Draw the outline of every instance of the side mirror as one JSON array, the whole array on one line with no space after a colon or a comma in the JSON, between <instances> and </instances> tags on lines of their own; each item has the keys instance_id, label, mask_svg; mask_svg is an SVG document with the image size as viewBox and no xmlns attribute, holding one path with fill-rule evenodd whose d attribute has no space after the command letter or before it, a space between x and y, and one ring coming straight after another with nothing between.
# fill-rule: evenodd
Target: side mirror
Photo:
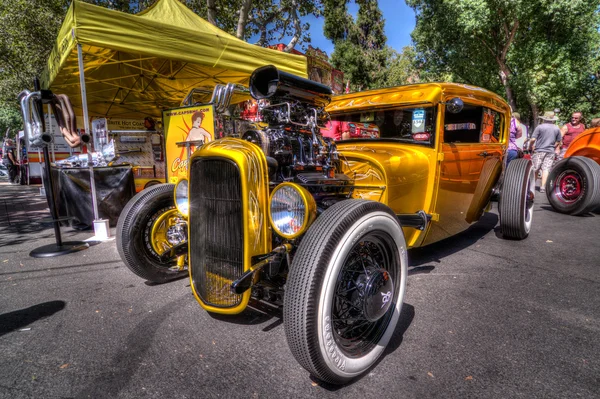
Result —
<instances>
[{"instance_id":1,"label":"side mirror","mask_svg":"<svg viewBox=\"0 0 600 399\"><path fill-rule=\"evenodd\" d=\"M442 103L446 105L446 110L452 114L456 114L462 111L464 104L463 100L457 97L453 98L448 102L444 103Z\"/></svg>"}]
</instances>

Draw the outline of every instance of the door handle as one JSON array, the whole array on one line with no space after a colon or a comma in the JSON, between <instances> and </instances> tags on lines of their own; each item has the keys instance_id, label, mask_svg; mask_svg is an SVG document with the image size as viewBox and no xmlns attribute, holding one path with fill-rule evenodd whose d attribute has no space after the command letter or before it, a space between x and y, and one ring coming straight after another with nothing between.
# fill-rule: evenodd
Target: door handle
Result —
<instances>
[{"instance_id":1,"label":"door handle","mask_svg":"<svg viewBox=\"0 0 600 399\"><path fill-rule=\"evenodd\" d=\"M492 155L487 152L488 151L484 151L478 154L477 155L482 157L486 157L490 155Z\"/></svg>"}]
</instances>

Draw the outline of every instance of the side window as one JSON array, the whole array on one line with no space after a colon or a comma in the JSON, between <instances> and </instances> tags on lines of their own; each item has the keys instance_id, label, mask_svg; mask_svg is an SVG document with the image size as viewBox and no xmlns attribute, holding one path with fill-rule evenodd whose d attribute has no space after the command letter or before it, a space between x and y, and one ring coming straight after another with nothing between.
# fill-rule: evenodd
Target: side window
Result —
<instances>
[{"instance_id":1,"label":"side window","mask_svg":"<svg viewBox=\"0 0 600 399\"><path fill-rule=\"evenodd\" d=\"M483 108L483 114L481 135L480 142L488 142L497 143L500 141L500 137L502 130L504 120L503 115L493 110L487 108Z\"/></svg>"},{"instance_id":2,"label":"side window","mask_svg":"<svg viewBox=\"0 0 600 399\"><path fill-rule=\"evenodd\" d=\"M494 130L492 136L492 142L500 142L500 140L505 121L504 119L504 115L499 113L496 113L497 115L495 119L494 128ZM491 111L494 112L496 111Z\"/></svg>"},{"instance_id":3,"label":"side window","mask_svg":"<svg viewBox=\"0 0 600 399\"><path fill-rule=\"evenodd\" d=\"M480 142L480 135L483 123L483 107L465 104L463 108L460 112L455 114L451 113L446 110L444 124L444 143L476 143Z\"/></svg>"}]
</instances>

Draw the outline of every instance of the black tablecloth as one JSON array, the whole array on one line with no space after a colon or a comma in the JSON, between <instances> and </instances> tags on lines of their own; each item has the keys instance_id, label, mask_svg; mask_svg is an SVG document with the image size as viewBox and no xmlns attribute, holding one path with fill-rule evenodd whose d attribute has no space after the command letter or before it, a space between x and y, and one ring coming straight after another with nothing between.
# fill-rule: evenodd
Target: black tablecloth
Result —
<instances>
[{"instance_id":1,"label":"black tablecloth","mask_svg":"<svg viewBox=\"0 0 600 399\"><path fill-rule=\"evenodd\" d=\"M90 172L88 168L56 168L52 167L51 170L55 188L54 196L60 217L72 217L70 224L75 228L84 229L93 227L94 214L90 186ZM135 194L135 185L131 166L117 166L113 167L100 167L94 168L94 174L99 217L103 219L108 219L111 227L116 225L120 214L126 204ZM44 182L47 194L50 193L47 182Z\"/></svg>"}]
</instances>

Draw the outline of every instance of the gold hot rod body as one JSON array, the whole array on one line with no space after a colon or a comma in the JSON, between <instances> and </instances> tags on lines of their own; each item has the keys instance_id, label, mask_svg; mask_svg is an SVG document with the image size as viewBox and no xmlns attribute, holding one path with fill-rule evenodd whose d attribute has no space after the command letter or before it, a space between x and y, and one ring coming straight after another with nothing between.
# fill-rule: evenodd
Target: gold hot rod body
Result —
<instances>
[{"instance_id":1,"label":"gold hot rod body","mask_svg":"<svg viewBox=\"0 0 600 399\"><path fill-rule=\"evenodd\" d=\"M209 312L234 315L259 302L282 310L284 327L290 350L299 363L317 378L335 384L344 383L368 371L385 349L399 320L408 276L408 249L436 242L466 229L481 217L491 200L499 199L501 234L521 240L530 233L534 183L531 163L524 159L513 160L507 167L503 167L509 134L510 109L499 96L482 89L458 84L419 84L332 97L331 88L266 66L256 70L250 79L249 92L259 102L262 122L236 134L216 139L197 148L188 160L186 178L139 195L121 216L132 233L152 225L155 211L165 209L169 199L178 216L165 230L164 239L170 243L165 251L146 257L141 239L128 239L132 234L122 234L120 250L126 263L140 253L164 280L174 267L178 277L186 257L193 294L201 306ZM145 259L131 263L143 267Z\"/></svg>"},{"instance_id":2,"label":"gold hot rod body","mask_svg":"<svg viewBox=\"0 0 600 399\"><path fill-rule=\"evenodd\" d=\"M426 144L415 142L408 143L392 138L349 138L337 141L341 172L353 181L352 189L344 195L349 198L377 201L389 206L397 215L417 215L420 211L426 220L420 228L403 227L408 247L417 247L435 242L462 231L478 218L489 201L500 174L502 159L507 143L510 109L499 96L483 89L457 84L420 84L351 94L335 97L327 109L333 120L371 117L375 121L378 113L389 114L401 109L431 108L432 112L430 138ZM229 287L234 280L252 269L252 257L270 252L273 248L273 230L269 224L268 209L268 194L274 187L269 181L265 154L260 146L235 138L225 138L204 146L192 155L191 170L204 159L223 159L235 166L240 176L239 227L239 239L235 245L241 255L239 269L231 275L207 272L205 268L215 266L220 261L203 257L197 261L195 254L206 250L201 240L195 241L201 222L193 223L200 218L193 210L196 196L202 196L204 182L190 181L190 195L191 207L189 228L190 246L190 276L195 297L206 310L219 313L234 314L244 310L250 298L249 290L242 295L231 293ZM444 141L445 102L457 97L473 108L482 110L469 115L472 121L477 128L477 142ZM484 126L492 131L492 136L481 141L483 110L495 118L492 126ZM484 162L493 162L497 172L481 177ZM228 229L221 219L211 221L221 229ZM224 186L229 183L215 179L214 185ZM477 217L467 218L469 207ZM485 190L475 190L484 185Z\"/></svg>"}]
</instances>

